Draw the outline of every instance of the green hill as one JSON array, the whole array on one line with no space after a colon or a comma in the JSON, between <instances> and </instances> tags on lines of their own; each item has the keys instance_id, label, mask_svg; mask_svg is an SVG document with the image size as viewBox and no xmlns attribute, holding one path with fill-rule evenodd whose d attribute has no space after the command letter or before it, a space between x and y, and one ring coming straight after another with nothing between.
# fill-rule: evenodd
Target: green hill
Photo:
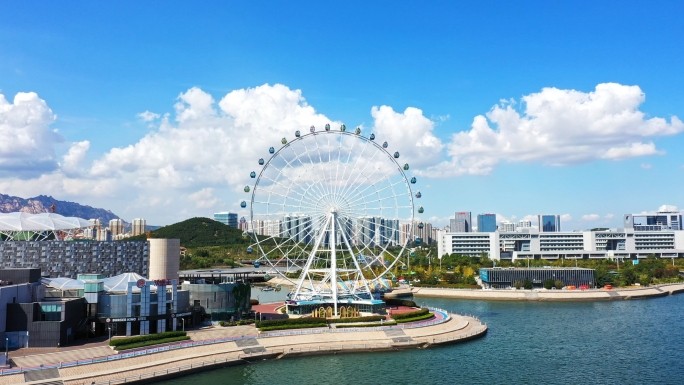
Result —
<instances>
[{"instance_id":1,"label":"green hill","mask_svg":"<svg viewBox=\"0 0 684 385\"><path fill-rule=\"evenodd\" d=\"M242 239L242 231L239 230L208 218L196 217L167 226L165 226L151 232L151 238L161 238L180 239L181 246L188 248L194 248L214 246L237 245L249 245L249 240ZM146 239L146 235L141 235L130 238L126 240Z\"/></svg>"}]
</instances>

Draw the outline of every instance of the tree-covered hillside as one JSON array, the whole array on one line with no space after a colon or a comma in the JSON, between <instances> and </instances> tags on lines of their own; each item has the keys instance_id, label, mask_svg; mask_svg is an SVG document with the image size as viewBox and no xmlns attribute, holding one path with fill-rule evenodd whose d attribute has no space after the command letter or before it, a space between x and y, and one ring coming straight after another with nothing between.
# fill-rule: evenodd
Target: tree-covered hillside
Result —
<instances>
[{"instance_id":1,"label":"tree-covered hillside","mask_svg":"<svg viewBox=\"0 0 684 385\"><path fill-rule=\"evenodd\" d=\"M226 225L208 218L196 217L167 226L165 226L151 232L151 238L161 238L180 239L181 246L188 248L194 248L212 246L235 245L247 245L250 241L243 239L241 230ZM145 235L135 237L127 238L127 240L146 239Z\"/></svg>"}]
</instances>

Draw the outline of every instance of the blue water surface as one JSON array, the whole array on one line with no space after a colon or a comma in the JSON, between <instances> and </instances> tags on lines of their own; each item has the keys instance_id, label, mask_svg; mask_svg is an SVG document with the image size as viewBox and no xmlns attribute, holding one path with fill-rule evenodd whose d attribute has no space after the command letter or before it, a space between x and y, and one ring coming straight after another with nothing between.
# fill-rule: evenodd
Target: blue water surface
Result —
<instances>
[{"instance_id":1,"label":"blue water surface","mask_svg":"<svg viewBox=\"0 0 684 385\"><path fill-rule=\"evenodd\" d=\"M684 294L654 299L599 302L500 302L417 298L417 302L446 309L455 313L475 315L489 325L489 333L483 338L465 343L423 350L417 349L389 352L332 355L267 361L229 368L219 369L163 382L163 384L184 384L189 382L214 384L466 384L684 384Z\"/></svg>"}]
</instances>

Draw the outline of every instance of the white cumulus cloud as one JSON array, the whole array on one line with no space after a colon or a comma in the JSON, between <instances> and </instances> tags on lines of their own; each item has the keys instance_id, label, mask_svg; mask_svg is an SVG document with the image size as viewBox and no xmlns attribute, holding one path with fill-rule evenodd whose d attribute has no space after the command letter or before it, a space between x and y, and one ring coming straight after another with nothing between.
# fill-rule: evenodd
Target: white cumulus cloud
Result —
<instances>
[{"instance_id":1,"label":"white cumulus cloud","mask_svg":"<svg viewBox=\"0 0 684 385\"><path fill-rule=\"evenodd\" d=\"M20 92L15 95L13 102L8 102L4 95L0 94L0 173L9 172L14 176L24 178L38 175L55 170L58 166L58 159L55 153L55 144L63 142L64 138L49 126L57 119L55 115L44 100L40 99L36 93L30 92L26 93Z\"/></svg>"},{"instance_id":2,"label":"white cumulus cloud","mask_svg":"<svg viewBox=\"0 0 684 385\"><path fill-rule=\"evenodd\" d=\"M665 153L656 148L652 140L658 137L678 134L684 130L684 123L674 115L669 121L659 117L649 118L639 108L646 96L638 86L629 86L613 83L598 84L593 92L544 88L540 92L522 96L520 106L513 101L505 101L495 106L487 113L474 118L471 130L454 134L447 146L447 153L451 159L428 169L429 176L444 177L466 174L488 174L500 161L517 162L539 162L550 165L568 165L603 159L619 160L628 158Z\"/></svg>"},{"instance_id":3,"label":"white cumulus cloud","mask_svg":"<svg viewBox=\"0 0 684 385\"><path fill-rule=\"evenodd\" d=\"M147 110L143 112L136 115L145 122L150 122L156 120L160 118L160 114L154 113Z\"/></svg>"},{"instance_id":4,"label":"white cumulus cloud","mask_svg":"<svg viewBox=\"0 0 684 385\"><path fill-rule=\"evenodd\" d=\"M581 217L582 220L587 221L595 221L601 218L600 217L598 214L586 214Z\"/></svg>"},{"instance_id":5,"label":"white cumulus cloud","mask_svg":"<svg viewBox=\"0 0 684 385\"><path fill-rule=\"evenodd\" d=\"M219 203L219 199L214 196L214 188L204 188L189 195L189 199L194 202L197 208L209 208L213 207Z\"/></svg>"}]
</instances>

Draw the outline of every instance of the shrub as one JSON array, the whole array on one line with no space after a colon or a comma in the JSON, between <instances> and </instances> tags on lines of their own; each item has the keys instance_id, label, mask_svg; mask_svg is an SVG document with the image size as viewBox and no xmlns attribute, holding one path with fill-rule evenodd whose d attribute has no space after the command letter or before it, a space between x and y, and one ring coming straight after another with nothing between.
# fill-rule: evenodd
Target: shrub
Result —
<instances>
[{"instance_id":1,"label":"shrub","mask_svg":"<svg viewBox=\"0 0 684 385\"><path fill-rule=\"evenodd\" d=\"M515 289L517 290L521 289L522 285L522 282L518 280L519 281L515 281L514 284Z\"/></svg>"},{"instance_id":2,"label":"shrub","mask_svg":"<svg viewBox=\"0 0 684 385\"><path fill-rule=\"evenodd\" d=\"M554 281L552 279L548 279L544 281L544 288L548 290L550 290L553 286L554 288Z\"/></svg>"},{"instance_id":3,"label":"shrub","mask_svg":"<svg viewBox=\"0 0 684 385\"><path fill-rule=\"evenodd\" d=\"M533 288L533 286L532 282L528 279L527 278L523 281L523 285L524 289L529 290Z\"/></svg>"},{"instance_id":4,"label":"shrub","mask_svg":"<svg viewBox=\"0 0 684 385\"><path fill-rule=\"evenodd\" d=\"M155 341L169 338L178 337L182 337L188 335L183 331L168 332L155 334L145 335L133 337L110 340L109 345L111 346L117 346L144 342L151 341Z\"/></svg>"},{"instance_id":5,"label":"shrub","mask_svg":"<svg viewBox=\"0 0 684 385\"><path fill-rule=\"evenodd\" d=\"M306 318L298 318L280 319L272 320L256 321L256 327L260 328L265 327L277 326L290 325L297 325L304 324L302 325L319 324L326 324L326 319L317 317L310 317Z\"/></svg>"},{"instance_id":6,"label":"shrub","mask_svg":"<svg viewBox=\"0 0 684 385\"><path fill-rule=\"evenodd\" d=\"M290 324L271 326L269 326L258 328L262 331L285 330L288 329L313 328L321 327L325 327L328 325L325 323L319 323L317 324Z\"/></svg>"},{"instance_id":7,"label":"shrub","mask_svg":"<svg viewBox=\"0 0 684 385\"><path fill-rule=\"evenodd\" d=\"M257 299L250 299L250 305L259 305L259 300Z\"/></svg>"},{"instance_id":8,"label":"shrub","mask_svg":"<svg viewBox=\"0 0 684 385\"><path fill-rule=\"evenodd\" d=\"M417 305L414 301L410 300L406 300L394 298L390 298L392 299L384 299L384 301L387 305L392 306L402 306L413 307L417 307Z\"/></svg>"},{"instance_id":9,"label":"shrub","mask_svg":"<svg viewBox=\"0 0 684 385\"><path fill-rule=\"evenodd\" d=\"M554 287L559 290L563 288L565 285L563 281L559 280L555 280L554 283Z\"/></svg>"},{"instance_id":10,"label":"shrub","mask_svg":"<svg viewBox=\"0 0 684 385\"><path fill-rule=\"evenodd\" d=\"M401 319L395 321L398 323L405 323L429 319L434 317L434 314L430 313L429 313L411 318Z\"/></svg>"},{"instance_id":11,"label":"shrub","mask_svg":"<svg viewBox=\"0 0 684 385\"><path fill-rule=\"evenodd\" d=\"M180 336L176 337L173 337L156 340L146 341L135 343L125 344L114 347L118 351L128 350L147 346L154 345L163 344L173 342L188 340L191 338L187 336Z\"/></svg>"},{"instance_id":12,"label":"shrub","mask_svg":"<svg viewBox=\"0 0 684 385\"><path fill-rule=\"evenodd\" d=\"M425 308L416 311L400 314L392 315L393 319L398 321L404 319L408 319L429 314L429 309Z\"/></svg>"}]
</instances>

